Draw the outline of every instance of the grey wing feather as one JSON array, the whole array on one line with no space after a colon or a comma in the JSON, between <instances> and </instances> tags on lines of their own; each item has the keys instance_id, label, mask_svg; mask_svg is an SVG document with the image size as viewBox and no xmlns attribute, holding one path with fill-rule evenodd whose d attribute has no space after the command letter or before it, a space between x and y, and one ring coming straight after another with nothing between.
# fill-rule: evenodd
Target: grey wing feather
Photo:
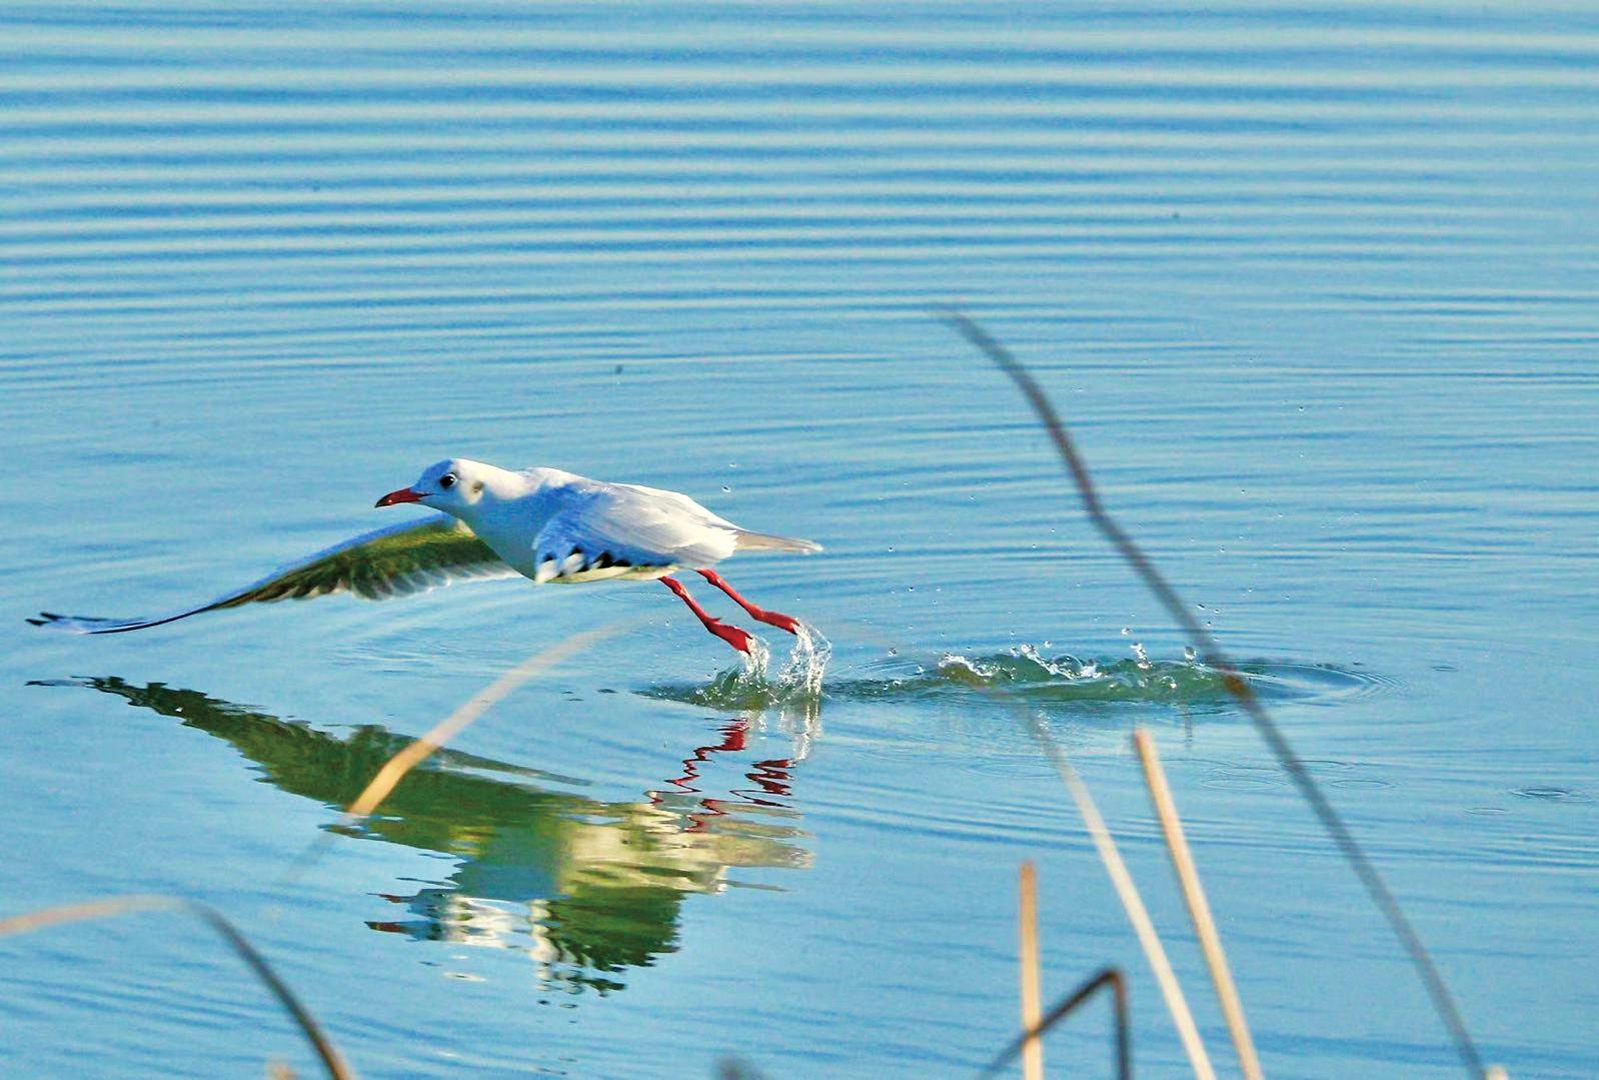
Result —
<instances>
[{"instance_id":1,"label":"grey wing feather","mask_svg":"<svg viewBox=\"0 0 1599 1080\"><path fill-rule=\"evenodd\" d=\"M204 612L259 602L307 598L347 591L367 599L382 599L413 594L461 580L505 577L517 574L466 526L448 515L438 515L419 523L407 522L366 533L283 568L254 583L199 606L159 617L140 619L114 619L42 613L28 622L66 631L91 634L124 632L156 626Z\"/></svg>"},{"instance_id":2,"label":"grey wing feather","mask_svg":"<svg viewBox=\"0 0 1599 1080\"><path fill-rule=\"evenodd\" d=\"M584 565L598 562L637 568L706 567L734 553L739 529L686 497L675 493L628 485L608 485L577 498L547 522L533 542L540 569L535 581L576 574L579 561L566 562L573 551L582 553Z\"/></svg>"}]
</instances>

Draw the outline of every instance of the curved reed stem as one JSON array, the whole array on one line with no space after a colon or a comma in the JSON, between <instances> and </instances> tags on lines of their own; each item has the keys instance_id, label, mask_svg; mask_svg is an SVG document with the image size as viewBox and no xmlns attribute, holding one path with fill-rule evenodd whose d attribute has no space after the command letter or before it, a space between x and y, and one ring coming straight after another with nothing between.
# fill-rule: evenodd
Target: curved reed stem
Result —
<instances>
[{"instance_id":1,"label":"curved reed stem","mask_svg":"<svg viewBox=\"0 0 1599 1080\"><path fill-rule=\"evenodd\" d=\"M1408 955L1445 1026L1464 1067L1472 1078L1486 1078L1485 1068L1459 1008L1438 967L1376 867L1301 760L1272 717L1217 642L1127 532L1106 512L1091 476L1047 394L1020 362L981 326L959 311L943 310L935 313L992 361L1021 390L1045 428L1076 487L1089 518L1198 647L1201 660L1223 673L1224 685L1240 705L1349 864Z\"/></svg>"},{"instance_id":2,"label":"curved reed stem","mask_svg":"<svg viewBox=\"0 0 1599 1080\"><path fill-rule=\"evenodd\" d=\"M110 918L157 910L185 911L210 925L249 966L274 995L312 1045L330 1076L336 1080L355 1080L356 1075L308 1011L264 958L234 925L212 906L187 898L162 895L126 895L98 901L45 908L0 920L0 936L32 932L68 923Z\"/></svg>"}]
</instances>

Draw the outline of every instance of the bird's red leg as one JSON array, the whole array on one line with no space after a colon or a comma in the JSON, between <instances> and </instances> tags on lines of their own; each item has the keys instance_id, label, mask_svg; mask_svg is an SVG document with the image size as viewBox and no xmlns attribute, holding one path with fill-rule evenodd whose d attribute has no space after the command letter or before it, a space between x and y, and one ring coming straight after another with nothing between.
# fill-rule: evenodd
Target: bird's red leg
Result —
<instances>
[{"instance_id":1,"label":"bird's red leg","mask_svg":"<svg viewBox=\"0 0 1599 1080\"><path fill-rule=\"evenodd\" d=\"M664 576L659 579L684 602L709 632L721 638L737 650L747 654L751 653L751 635L739 628L728 625L714 618L697 603L680 582L669 576Z\"/></svg>"},{"instance_id":2,"label":"bird's red leg","mask_svg":"<svg viewBox=\"0 0 1599 1080\"><path fill-rule=\"evenodd\" d=\"M792 634L798 634L799 621L788 615L759 608L740 595L715 570L701 569L696 571L712 585L725 593L745 610L754 619L780 628Z\"/></svg>"}]
</instances>

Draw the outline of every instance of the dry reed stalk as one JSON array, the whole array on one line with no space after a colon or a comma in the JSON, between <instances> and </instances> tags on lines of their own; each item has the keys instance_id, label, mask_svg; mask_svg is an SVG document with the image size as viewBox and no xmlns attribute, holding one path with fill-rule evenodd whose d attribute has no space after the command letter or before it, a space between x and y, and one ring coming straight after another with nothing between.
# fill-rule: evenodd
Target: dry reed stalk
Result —
<instances>
[{"instance_id":1,"label":"dry reed stalk","mask_svg":"<svg viewBox=\"0 0 1599 1080\"><path fill-rule=\"evenodd\" d=\"M1024 1030L1031 1032L1038 1028L1041 1017L1040 953L1037 930L1037 899L1036 870L1031 860L1021 862L1019 869L1019 896L1018 913L1021 1013ZM1023 1073L1025 1080L1044 1080L1043 1045L1037 1036L1030 1036L1025 1042L1023 1052Z\"/></svg>"},{"instance_id":2,"label":"dry reed stalk","mask_svg":"<svg viewBox=\"0 0 1599 1080\"><path fill-rule=\"evenodd\" d=\"M201 902L181 897L158 895L128 895L90 902L45 908L0 920L0 936L32 932L67 923L118 917L125 915L160 910L178 910L196 916L211 926L246 963L271 991L312 1045L330 1076L337 1080L355 1080L356 1075L311 1015L263 957L235 926L217 910Z\"/></svg>"},{"instance_id":3,"label":"dry reed stalk","mask_svg":"<svg viewBox=\"0 0 1599 1080\"><path fill-rule=\"evenodd\" d=\"M1166 844L1208 966L1239 1060L1241 1071L1246 1080L1263 1080L1263 1075L1241 1003L1205 893L1152 738L1146 730L1139 728L1133 736L1153 802L1164 833Z\"/></svg>"},{"instance_id":4,"label":"dry reed stalk","mask_svg":"<svg viewBox=\"0 0 1599 1080\"><path fill-rule=\"evenodd\" d=\"M958 311L942 310L935 313L990 359L1022 392L1050 437L1075 486L1092 524L1107 539L1198 647L1199 659L1222 673L1224 685L1244 711L1354 871L1408 955L1441 1018L1470 1077L1488 1080L1486 1069L1448 985L1384 879L1234 663L1137 544L1103 506L1093 479L1047 394L1010 352L973 320Z\"/></svg>"},{"instance_id":5,"label":"dry reed stalk","mask_svg":"<svg viewBox=\"0 0 1599 1080\"><path fill-rule=\"evenodd\" d=\"M370 816L410 771L437 751L495 704L537 675L564 660L634 625L635 620L619 620L603 627L575 635L557 644L534 653L462 704L443 721L388 759L359 795L342 813L332 832L323 832L292 862L279 880L294 883L331 846L338 831L348 829Z\"/></svg>"},{"instance_id":6,"label":"dry reed stalk","mask_svg":"<svg viewBox=\"0 0 1599 1080\"><path fill-rule=\"evenodd\" d=\"M371 814L393 790L408 772L434 753L493 706L532 678L558 663L595 645L618 632L622 624L614 623L608 626L577 634L554 646L542 650L530 656L458 707L451 715L389 759L340 818L339 827L348 827Z\"/></svg>"},{"instance_id":7,"label":"dry reed stalk","mask_svg":"<svg viewBox=\"0 0 1599 1080\"><path fill-rule=\"evenodd\" d=\"M1069 993L1051 1008L1037 1025L1024 1031L997 1055L979 1075L979 1080L996 1074L1020 1054L1029 1040L1039 1038L1105 986L1111 987L1113 994L1113 1012L1116 1028L1117 1074L1119 1080L1132 1080L1129 1012L1125 977L1119 969L1108 966Z\"/></svg>"},{"instance_id":8,"label":"dry reed stalk","mask_svg":"<svg viewBox=\"0 0 1599 1080\"><path fill-rule=\"evenodd\" d=\"M1195 1075L1202 1080L1215 1080L1215 1073L1189 1008L1158 934L1116 845L1086 785L1071 765L1064 752L1038 720L1029 713L1027 717L1034 736L1050 759L1075 802L1154 974Z\"/></svg>"}]
</instances>

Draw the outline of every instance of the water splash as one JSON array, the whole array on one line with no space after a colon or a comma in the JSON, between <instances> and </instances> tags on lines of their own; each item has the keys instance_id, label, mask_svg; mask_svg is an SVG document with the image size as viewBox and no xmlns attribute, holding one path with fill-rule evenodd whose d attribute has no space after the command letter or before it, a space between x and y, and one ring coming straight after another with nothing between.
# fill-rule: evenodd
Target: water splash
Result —
<instances>
[{"instance_id":1,"label":"water splash","mask_svg":"<svg viewBox=\"0 0 1599 1080\"><path fill-rule=\"evenodd\" d=\"M1182 661L1151 659L1141 646L1134 646L1134 657L1106 662L1067 655L1046 657L1033 645L1022 645L1001 653L981 655L946 654L931 665L904 674L846 680L829 684L828 697L841 699L914 701L966 695L973 689L999 692L1037 706L1103 703L1153 703L1226 707L1231 700L1222 674L1187 651ZM1311 701L1363 693L1386 684L1370 675L1330 666L1259 660L1240 665L1240 672L1260 696L1273 700Z\"/></svg>"},{"instance_id":2,"label":"water splash","mask_svg":"<svg viewBox=\"0 0 1599 1080\"><path fill-rule=\"evenodd\" d=\"M1155 660L1136 644L1133 657L1107 661L1064 654L1046 657L1035 645L1023 645L998 653L973 655L948 653L925 665L909 665L897 654L884 662L906 670L829 682L824 690L823 679L832 646L813 627L805 627L777 676L769 677L765 659L724 672L707 684L654 686L643 695L729 711L757 712L774 709L815 719L823 699L909 702L971 696L973 691L992 691L1040 707L1132 703L1228 708L1233 700L1221 672L1200 661L1190 648L1182 660ZM1369 673L1327 665L1256 659L1239 665L1240 673L1260 697L1273 701L1326 702L1377 692L1390 683Z\"/></svg>"},{"instance_id":3,"label":"water splash","mask_svg":"<svg viewBox=\"0 0 1599 1080\"><path fill-rule=\"evenodd\" d=\"M778 685L786 690L784 698L820 698L824 673L832 654L831 643L818 629L802 622L798 627L795 645L777 680Z\"/></svg>"},{"instance_id":4,"label":"water splash","mask_svg":"<svg viewBox=\"0 0 1599 1080\"><path fill-rule=\"evenodd\" d=\"M771 655L769 647L762 639L751 635L748 641L749 650L740 654L741 669L733 672L740 680L761 684L765 681Z\"/></svg>"},{"instance_id":5,"label":"water splash","mask_svg":"<svg viewBox=\"0 0 1599 1080\"><path fill-rule=\"evenodd\" d=\"M816 627L801 622L792 649L775 676L768 675L770 652L759 639L754 642L752 652L744 656L742 666L723 672L707 684L692 686L661 685L642 691L645 696L678 701L725 710L750 712L776 708L814 717L820 702L825 671L832 654L831 643Z\"/></svg>"}]
</instances>

